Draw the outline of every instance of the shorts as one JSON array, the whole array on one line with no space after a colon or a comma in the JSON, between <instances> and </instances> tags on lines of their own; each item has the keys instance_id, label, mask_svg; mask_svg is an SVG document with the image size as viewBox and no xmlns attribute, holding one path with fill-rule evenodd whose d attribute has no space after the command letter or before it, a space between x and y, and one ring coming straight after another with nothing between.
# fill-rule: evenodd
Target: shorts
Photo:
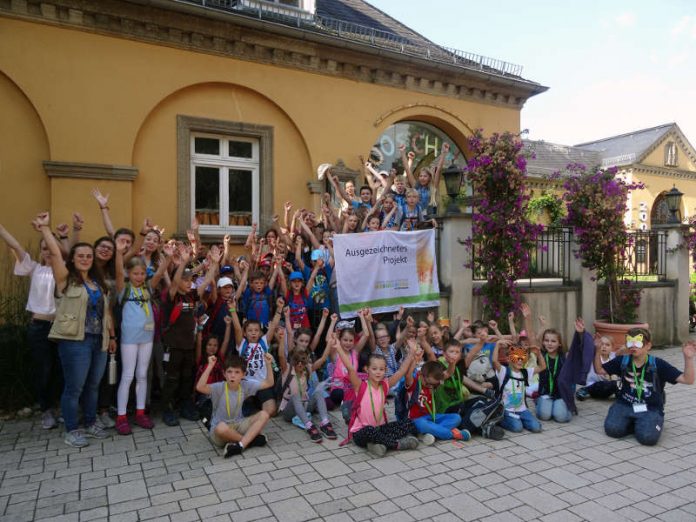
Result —
<instances>
[{"instance_id":1,"label":"shorts","mask_svg":"<svg viewBox=\"0 0 696 522\"><path fill-rule=\"evenodd\" d=\"M238 421L228 421L227 425L239 434L244 435L248 431L250 427L259 417L259 413L258 412L253 415L248 417L244 417ZM214 433L214 428L213 426L209 434L211 441L218 447L223 448L229 441L227 441L222 439Z\"/></svg>"}]
</instances>

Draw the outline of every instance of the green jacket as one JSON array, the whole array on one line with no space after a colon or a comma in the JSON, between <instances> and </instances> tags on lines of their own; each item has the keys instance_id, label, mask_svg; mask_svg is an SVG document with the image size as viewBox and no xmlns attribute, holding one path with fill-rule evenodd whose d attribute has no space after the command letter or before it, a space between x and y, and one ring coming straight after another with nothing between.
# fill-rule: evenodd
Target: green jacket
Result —
<instances>
[{"instance_id":1,"label":"green jacket","mask_svg":"<svg viewBox=\"0 0 696 522\"><path fill-rule=\"evenodd\" d=\"M461 378L461 374L458 367L452 376L440 385L435 391L434 397L436 410L439 413L443 413L447 408L461 403L468 399L470 392L462 382ZM437 360L447 368L448 364L443 356Z\"/></svg>"}]
</instances>

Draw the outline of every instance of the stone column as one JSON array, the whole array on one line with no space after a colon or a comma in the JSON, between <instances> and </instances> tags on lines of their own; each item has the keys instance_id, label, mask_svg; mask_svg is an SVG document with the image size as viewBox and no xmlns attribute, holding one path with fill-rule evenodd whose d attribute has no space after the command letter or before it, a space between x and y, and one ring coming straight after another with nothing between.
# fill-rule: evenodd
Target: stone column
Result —
<instances>
[{"instance_id":1,"label":"stone column","mask_svg":"<svg viewBox=\"0 0 696 522\"><path fill-rule=\"evenodd\" d=\"M667 234L666 278L675 282L673 303L674 307L672 311L673 323L672 344L681 344L689 338L689 309L690 287L690 258L688 250L684 245L684 233L689 229L677 224L668 228L664 227Z\"/></svg>"},{"instance_id":2,"label":"stone column","mask_svg":"<svg viewBox=\"0 0 696 522\"><path fill-rule=\"evenodd\" d=\"M440 271L439 276L442 286L441 291L449 292L449 300L447 311L449 317L453 319L457 314L465 318L470 318L472 314L473 290L473 270L464 266L470 259L470 251L461 242L472 236L472 221L470 212L460 214L447 214L442 219L443 226L440 236L439 267Z\"/></svg>"},{"instance_id":3,"label":"stone column","mask_svg":"<svg viewBox=\"0 0 696 522\"><path fill-rule=\"evenodd\" d=\"M570 279L575 283L580 285L581 290L579 296L578 313L585 321L586 325L591 325L596 318L597 296L597 288L596 273L582 266L581 261L575 254L579 249L579 246L574 235L571 241L570 264Z\"/></svg>"}]
</instances>

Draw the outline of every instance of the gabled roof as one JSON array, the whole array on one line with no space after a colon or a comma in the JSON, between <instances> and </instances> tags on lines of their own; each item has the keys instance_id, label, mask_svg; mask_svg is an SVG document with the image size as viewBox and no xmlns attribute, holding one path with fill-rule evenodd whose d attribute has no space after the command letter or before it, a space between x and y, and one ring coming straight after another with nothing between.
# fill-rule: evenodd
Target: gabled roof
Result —
<instances>
[{"instance_id":1,"label":"gabled roof","mask_svg":"<svg viewBox=\"0 0 696 522\"><path fill-rule=\"evenodd\" d=\"M527 171L528 175L536 177L548 176L555 173L564 171L567 165L571 163L581 163L589 167L598 166L601 162L601 154L595 151L582 149L577 147L570 146L541 141L523 140L524 150L529 153L533 153L534 157L529 158L527 164Z\"/></svg>"},{"instance_id":2,"label":"gabled roof","mask_svg":"<svg viewBox=\"0 0 696 522\"><path fill-rule=\"evenodd\" d=\"M594 141L578 144L573 147L600 153L602 165L626 165L638 162L669 132L678 127L675 123L668 123L654 127L631 132Z\"/></svg>"}]
</instances>

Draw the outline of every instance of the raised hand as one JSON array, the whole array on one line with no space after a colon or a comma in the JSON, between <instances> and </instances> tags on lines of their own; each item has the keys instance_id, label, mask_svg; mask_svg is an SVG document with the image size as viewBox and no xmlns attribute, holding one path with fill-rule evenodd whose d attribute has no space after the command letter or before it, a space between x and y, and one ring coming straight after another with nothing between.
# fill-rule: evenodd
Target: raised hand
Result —
<instances>
[{"instance_id":1,"label":"raised hand","mask_svg":"<svg viewBox=\"0 0 696 522\"><path fill-rule=\"evenodd\" d=\"M50 217L48 212L41 212L43 213L39 213L34 221L35 222L37 227L49 226L50 224Z\"/></svg>"},{"instance_id":2,"label":"raised hand","mask_svg":"<svg viewBox=\"0 0 696 522\"><path fill-rule=\"evenodd\" d=\"M75 211L72 215L73 229L77 230L81 230L84 225L84 221L82 218L80 213L76 212Z\"/></svg>"},{"instance_id":3,"label":"raised hand","mask_svg":"<svg viewBox=\"0 0 696 522\"><path fill-rule=\"evenodd\" d=\"M520 306L520 310L523 316L523 317L527 318L531 316L531 309L528 304L524 303L523 302Z\"/></svg>"},{"instance_id":4,"label":"raised hand","mask_svg":"<svg viewBox=\"0 0 696 522\"><path fill-rule=\"evenodd\" d=\"M62 223L56 226L56 230L59 236L64 237L68 235L69 231L69 225L65 223Z\"/></svg>"},{"instance_id":5,"label":"raised hand","mask_svg":"<svg viewBox=\"0 0 696 522\"><path fill-rule=\"evenodd\" d=\"M117 251L121 253L121 254L125 254L128 250L129 249L128 240L128 239L130 239L125 236L122 235L117 238L115 242Z\"/></svg>"},{"instance_id":6,"label":"raised hand","mask_svg":"<svg viewBox=\"0 0 696 522\"><path fill-rule=\"evenodd\" d=\"M212 263L217 264L219 264L222 257L222 253L217 245L213 245L210 249L208 254L210 259Z\"/></svg>"},{"instance_id":7,"label":"raised hand","mask_svg":"<svg viewBox=\"0 0 696 522\"><path fill-rule=\"evenodd\" d=\"M98 188L94 188L92 191L93 196L97 201L99 205L102 209L106 208L108 205L109 194L103 195L101 193Z\"/></svg>"},{"instance_id":8,"label":"raised hand","mask_svg":"<svg viewBox=\"0 0 696 522\"><path fill-rule=\"evenodd\" d=\"M683 346L682 350L685 357L692 358L696 356L696 341L692 340L688 340Z\"/></svg>"},{"instance_id":9,"label":"raised hand","mask_svg":"<svg viewBox=\"0 0 696 522\"><path fill-rule=\"evenodd\" d=\"M494 320L489 320L488 325L493 331L497 330L498 326L497 322Z\"/></svg>"},{"instance_id":10,"label":"raised hand","mask_svg":"<svg viewBox=\"0 0 696 522\"><path fill-rule=\"evenodd\" d=\"M327 308L323 308L322 311L322 316L325 318L329 316L329 309Z\"/></svg>"},{"instance_id":11,"label":"raised hand","mask_svg":"<svg viewBox=\"0 0 696 522\"><path fill-rule=\"evenodd\" d=\"M191 223L191 228L194 232L199 230L200 226L198 221L196 217L193 217Z\"/></svg>"},{"instance_id":12,"label":"raised hand","mask_svg":"<svg viewBox=\"0 0 696 522\"><path fill-rule=\"evenodd\" d=\"M509 321L514 321L515 317L515 313L512 311L507 314L507 316Z\"/></svg>"},{"instance_id":13,"label":"raised hand","mask_svg":"<svg viewBox=\"0 0 696 522\"><path fill-rule=\"evenodd\" d=\"M285 302L284 298L280 297L278 297L276 301L276 305L277 309L282 310L285 304Z\"/></svg>"},{"instance_id":14,"label":"raised hand","mask_svg":"<svg viewBox=\"0 0 696 522\"><path fill-rule=\"evenodd\" d=\"M585 325L584 321L582 317L578 317L575 322L575 328L578 333L583 333L585 330Z\"/></svg>"},{"instance_id":15,"label":"raised hand","mask_svg":"<svg viewBox=\"0 0 696 522\"><path fill-rule=\"evenodd\" d=\"M208 357L208 365L209 367L213 367L217 361L217 357L214 355L212 355Z\"/></svg>"},{"instance_id":16,"label":"raised hand","mask_svg":"<svg viewBox=\"0 0 696 522\"><path fill-rule=\"evenodd\" d=\"M171 257L175 256L176 250L176 249L175 245L170 242L168 242L163 246L162 251L166 257Z\"/></svg>"}]
</instances>

